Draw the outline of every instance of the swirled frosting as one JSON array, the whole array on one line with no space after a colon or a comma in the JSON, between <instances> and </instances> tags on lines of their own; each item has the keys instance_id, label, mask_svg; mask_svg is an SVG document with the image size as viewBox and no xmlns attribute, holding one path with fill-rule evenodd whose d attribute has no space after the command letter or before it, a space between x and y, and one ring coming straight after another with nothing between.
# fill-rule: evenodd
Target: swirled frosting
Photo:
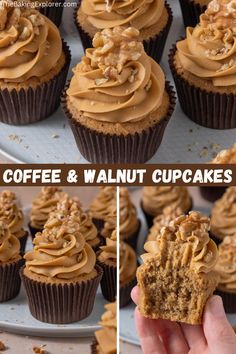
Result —
<instances>
[{"instance_id":1,"label":"swirled frosting","mask_svg":"<svg viewBox=\"0 0 236 354\"><path fill-rule=\"evenodd\" d=\"M117 305L116 302L114 302L105 305L106 312L102 315L101 320L99 323L102 327L103 328L95 332L95 335L97 343L97 353L100 354L116 354L117 352L117 328L116 309Z\"/></svg>"},{"instance_id":2,"label":"swirled frosting","mask_svg":"<svg viewBox=\"0 0 236 354\"><path fill-rule=\"evenodd\" d=\"M123 241L120 241L120 266L119 270L120 282L121 285L125 284L131 281L135 278L136 274L137 264L136 255L134 251L131 246L130 246Z\"/></svg>"},{"instance_id":3,"label":"swirled frosting","mask_svg":"<svg viewBox=\"0 0 236 354\"><path fill-rule=\"evenodd\" d=\"M100 247L101 252L99 255L98 259L102 262L110 262L116 266L117 256L117 234L116 230L114 230L110 238L106 238L106 245Z\"/></svg>"},{"instance_id":4,"label":"swirled frosting","mask_svg":"<svg viewBox=\"0 0 236 354\"><path fill-rule=\"evenodd\" d=\"M41 77L49 72L57 63L62 54L62 43L58 28L46 17L34 9L29 9L22 7L16 7L15 3L9 0L0 1L0 79L4 79L4 81L21 82L25 81L33 77Z\"/></svg>"},{"instance_id":5,"label":"swirled frosting","mask_svg":"<svg viewBox=\"0 0 236 354\"><path fill-rule=\"evenodd\" d=\"M99 242L98 233L96 228L92 221L91 216L87 213L82 210L80 202L77 198L71 198L65 194L58 203L55 211L51 213L47 222L44 227L46 228L51 226L57 219L60 224L66 221L74 222L72 223L77 226L78 231L84 236L86 242L92 246L96 246Z\"/></svg>"},{"instance_id":6,"label":"swirled frosting","mask_svg":"<svg viewBox=\"0 0 236 354\"><path fill-rule=\"evenodd\" d=\"M96 261L96 256L90 245L86 242L84 237L78 230L78 225L72 221L74 220L65 220L61 221L58 214L58 218L54 217L54 223L52 218L50 219L42 233L37 233L33 242L34 244L34 249L28 252L24 257L26 260L26 268L31 272L51 278L56 278L64 280L73 280L90 274L94 269Z\"/></svg>"},{"instance_id":7,"label":"swirled frosting","mask_svg":"<svg viewBox=\"0 0 236 354\"><path fill-rule=\"evenodd\" d=\"M5 190L1 192L0 197L0 221L1 221L8 225L10 232L14 235L19 238L25 234L25 232L23 229L24 218L22 210L20 208L16 199L16 195L12 192L7 190Z\"/></svg>"},{"instance_id":8,"label":"swirled frosting","mask_svg":"<svg viewBox=\"0 0 236 354\"><path fill-rule=\"evenodd\" d=\"M211 162L211 163L216 164L236 164L236 145L235 143L232 147L232 148L220 151L217 155Z\"/></svg>"},{"instance_id":9,"label":"swirled frosting","mask_svg":"<svg viewBox=\"0 0 236 354\"><path fill-rule=\"evenodd\" d=\"M135 122L140 121L159 108L162 104L165 85L165 78L160 66L145 53L142 42L138 41L139 31L134 28L115 27L114 29L107 29L97 33L93 40L93 48L87 49L86 54L78 65L73 69L74 75L67 91L69 103L79 112L83 112L83 116L99 121L115 123Z\"/></svg>"},{"instance_id":10,"label":"swirled frosting","mask_svg":"<svg viewBox=\"0 0 236 354\"><path fill-rule=\"evenodd\" d=\"M127 188L121 187L120 190L120 239L123 240L132 235L138 230L139 225L139 221L137 216L137 212L136 208L132 202Z\"/></svg>"},{"instance_id":11,"label":"swirled frosting","mask_svg":"<svg viewBox=\"0 0 236 354\"><path fill-rule=\"evenodd\" d=\"M233 236L226 236L223 241L219 246L219 258L217 263L215 269L219 275L219 287L223 287L225 289L223 290L235 291L236 289L236 234Z\"/></svg>"},{"instance_id":12,"label":"swirled frosting","mask_svg":"<svg viewBox=\"0 0 236 354\"><path fill-rule=\"evenodd\" d=\"M42 230L51 213L55 210L59 201L66 196L66 193L62 192L63 191L59 188L55 187L43 187L39 193L34 199L32 203L31 216L30 215L31 222L31 226L36 228L37 229Z\"/></svg>"},{"instance_id":13,"label":"swirled frosting","mask_svg":"<svg viewBox=\"0 0 236 354\"><path fill-rule=\"evenodd\" d=\"M164 7L164 0L130 0L126 1L122 0L121 1L111 0L84 0L81 4L81 9L83 13L87 15L88 20L95 28L99 29L103 29L112 28L116 26L124 26L128 27L132 26L140 30L155 25L160 19L163 13Z\"/></svg>"},{"instance_id":14,"label":"swirled frosting","mask_svg":"<svg viewBox=\"0 0 236 354\"><path fill-rule=\"evenodd\" d=\"M20 243L17 237L12 234L9 227L4 222L0 221L0 263L3 262L7 262L13 260L19 256L20 250Z\"/></svg>"},{"instance_id":15,"label":"swirled frosting","mask_svg":"<svg viewBox=\"0 0 236 354\"><path fill-rule=\"evenodd\" d=\"M223 238L226 236L230 236L236 234L236 226L235 222L236 214L236 187L229 187L226 191L221 198L216 201L212 209L211 216L211 231L215 236L219 238Z\"/></svg>"},{"instance_id":16,"label":"swirled frosting","mask_svg":"<svg viewBox=\"0 0 236 354\"><path fill-rule=\"evenodd\" d=\"M112 205L116 205L116 187L108 186L104 187L100 187L99 192L95 199L93 201L90 206L90 212L93 218L102 220L106 220L108 216L109 217L110 213L110 209Z\"/></svg>"},{"instance_id":17,"label":"swirled frosting","mask_svg":"<svg viewBox=\"0 0 236 354\"><path fill-rule=\"evenodd\" d=\"M101 232L101 235L106 238L111 238L111 236L113 232L116 228L117 224L117 208L116 203L113 203L109 208L109 213L106 218L104 225L104 227Z\"/></svg>"},{"instance_id":18,"label":"swirled frosting","mask_svg":"<svg viewBox=\"0 0 236 354\"><path fill-rule=\"evenodd\" d=\"M149 214L153 216L157 216L157 215L161 214L166 206L170 206L174 209L180 208L184 214L189 211L191 207L191 198L186 187L177 187L169 186L171 187L161 186L156 186L154 187L144 187L143 192L142 201L144 210Z\"/></svg>"},{"instance_id":19,"label":"swirled frosting","mask_svg":"<svg viewBox=\"0 0 236 354\"><path fill-rule=\"evenodd\" d=\"M154 241L160 236L161 230L164 227L168 226L170 222L182 214L182 212L181 208L177 208L177 209L174 207L168 206L164 208L163 213L155 217L155 218L153 222L153 226L150 228L149 233L147 240L150 241Z\"/></svg>"},{"instance_id":20,"label":"swirled frosting","mask_svg":"<svg viewBox=\"0 0 236 354\"><path fill-rule=\"evenodd\" d=\"M160 261L160 264L164 264L168 267L188 267L196 273L208 273L213 270L218 258L218 252L216 244L209 237L209 233L210 219L194 211L189 213L189 215L183 215L170 222L169 226L162 228L160 236L154 241L148 241L144 247L147 253L142 256L143 261L146 262L154 258ZM167 257L167 253L171 258L171 262L166 263Z\"/></svg>"},{"instance_id":21,"label":"swirled frosting","mask_svg":"<svg viewBox=\"0 0 236 354\"><path fill-rule=\"evenodd\" d=\"M199 78L212 81L213 86L222 87L236 85L236 4L236 0L212 0L209 4L205 13L200 16L200 23L194 28L188 27L186 31L186 39L177 43L177 54L180 62L183 69Z\"/></svg>"}]
</instances>

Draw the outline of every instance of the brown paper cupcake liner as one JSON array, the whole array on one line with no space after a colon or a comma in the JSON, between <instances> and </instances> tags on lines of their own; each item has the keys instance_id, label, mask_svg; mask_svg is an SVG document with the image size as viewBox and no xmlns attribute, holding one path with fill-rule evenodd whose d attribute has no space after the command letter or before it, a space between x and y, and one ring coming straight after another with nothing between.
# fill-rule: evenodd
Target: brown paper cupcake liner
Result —
<instances>
[{"instance_id":1,"label":"brown paper cupcake liner","mask_svg":"<svg viewBox=\"0 0 236 354\"><path fill-rule=\"evenodd\" d=\"M16 261L11 263L1 264L0 267L0 302L4 302L12 299L16 297L20 291L21 281L19 273L20 268L22 267L24 263L24 259L20 259Z\"/></svg>"},{"instance_id":2,"label":"brown paper cupcake liner","mask_svg":"<svg viewBox=\"0 0 236 354\"><path fill-rule=\"evenodd\" d=\"M167 115L160 122L149 128L139 133L131 134L126 136L122 135L113 135L100 133L90 129L83 125L73 118L67 107L66 98L66 92L67 86L62 97L62 108L70 123L73 134L79 150L86 160L96 164L109 163L113 164L120 163L144 163L153 157L153 156L157 151L162 141L165 129L172 115L175 105L175 94L172 88L167 81L166 88L170 98L170 106Z\"/></svg>"},{"instance_id":3,"label":"brown paper cupcake liner","mask_svg":"<svg viewBox=\"0 0 236 354\"><path fill-rule=\"evenodd\" d=\"M96 339L94 339L91 345L91 354L97 354L97 344L98 344Z\"/></svg>"},{"instance_id":4,"label":"brown paper cupcake liner","mask_svg":"<svg viewBox=\"0 0 236 354\"><path fill-rule=\"evenodd\" d=\"M40 321L48 323L63 324L80 321L90 315L93 309L96 294L103 272L99 266L96 266L97 276L91 279L77 283L59 284L53 284L36 281L25 276L23 271L24 267L19 271L26 291L30 311L33 317Z\"/></svg>"},{"instance_id":5,"label":"brown paper cupcake liner","mask_svg":"<svg viewBox=\"0 0 236 354\"><path fill-rule=\"evenodd\" d=\"M28 224L28 228L29 228L32 239L33 241L35 237L37 233L38 232L42 232L43 230L44 229L39 229L32 226L30 222Z\"/></svg>"},{"instance_id":6,"label":"brown paper cupcake liner","mask_svg":"<svg viewBox=\"0 0 236 354\"><path fill-rule=\"evenodd\" d=\"M165 2L165 6L167 10L168 14L168 20L166 26L155 36L149 39L143 41L144 48L147 54L152 57L155 61L160 62L165 46L165 45L169 32L173 20L173 16L171 8L167 2ZM88 48L92 48L92 39L89 35L89 34L84 31L80 25L77 20L77 13L79 9L81 1L79 1L78 6L74 12L74 21L80 36L84 51Z\"/></svg>"},{"instance_id":7,"label":"brown paper cupcake liner","mask_svg":"<svg viewBox=\"0 0 236 354\"><path fill-rule=\"evenodd\" d=\"M105 263L98 260L98 257L97 259L97 263L103 270L103 276L101 280L101 288L103 296L106 300L110 302L114 302L116 300L117 290L117 267L111 265L105 264ZM100 253L101 252L97 252L97 258Z\"/></svg>"},{"instance_id":8,"label":"brown paper cupcake liner","mask_svg":"<svg viewBox=\"0 0 236 354\"><path fill-rule=\"evenodd\" d=\"M187 26L194 27L199 23L199 18L201 14L205 11L207 7L206 6L202 6L195 1L187 0L179 0L182 12L184 24L186 28Z\"/></svg>"},{"instance_id":9,"label":"brown paper cupcake liner","mask_svg":"<svg viewBox=\"0 0 236 354\"><path fill-rule=\"evenodd\" d=\"M126 306L132 301L131 296L131 291L133 288L137 283L137 279L136 278L134 279L128 283L121 286L120 284L120 308L122 308Z\"/></svg>"},{"instance_id":10,"label":"brown paper cupcake liner","mask_svg":"<svg viewBox=\"0 0 236 354\"><path fill-rule=\"evenodd\" d=\"M63 12L63 5L65 1L66 0L61 0L57 2L56 0L51 2L56 2L61 5L57 7L51 6L53 7L48 6L44 8L41 8L40 6L39 10L42 14L46 16L53 22L54 22L57 27L59 27L61 23Z\"/></svg>"},{"instance_id":11,"label":"brown paper cupcake liner","mask_svg":"<svg viewBox=\"0 0 236 354\"><path fill-rule=\"evenodd\" d=\"M20 239L19 237L20 245L20 254L24 254L25 253L26 245L28 237L28 233L29 235L28 231L25 231L24 237L23 235Z\"/></svg>"},{"instance_id":12,"label":"brown paper cupcake liner","mask_svg":"<svg viewBox=\"0 0 236 354\"><path fill-rule=\"evenodd\" d=\"M137 229L133 234L126 238L122 238L122 242L123 241L129 245L136 251L139 235L139 234L141 227L141 221L142 220L138 219L139 225L138 223L138 227Z\"/></svg>"},{"instance_id":13,"label":"brown paper cupcake liner","mask_svg":"<svg viewBox=\"0 0 236 354\"><path fill-rule=\"evenodd\" d=\"M190 84L182 77L177 72L174 63L174 57L176 50L176 46L174 45L169 54L169 63L175 83L177 93L182 110L195 123L208 128L217 129L229 129L236 128L236 95L230 94L222 94L214 92L209 92Z\"/></svg>"},{"instance_id":14,"label":"brown paper cupcake liner","mask_svg":"<svg viewBox=\"0 0 236 354\"><path fill-rule=\"evenodd\" d=\"M156 217L146 212L143 206L143 202L141 201L140 205L143 213L144 213L144 214L148 228L149 230L153 225L153 221L155 218ZM188 214L193 208L193 201L191 198L191 205L189 209L187 210L185 214Z\"/></svg>"},{"instance_id":15,"label":"brown paper cupcake liner","mask_svg":"<svg viewBox=\"0 0 236 354\"><path fill-rule=\"evenodd\" d=\"M225 292L219 289L216 289L215 294L221 296L223 302L224 308L226 313L236 313L236 293L233 293Z\"/></svg>"},{"instance_id":16,"label":"brown paper cupcake liner","mask_svg":"<svg viewBox=\"0 0 236 354\"><path fill-rule=\"evenodd\" d=\"M34 88L30 87L26 89L15 90L17 89L10 90L6 89L0 90L0 122L12 125L24 125L33 123L44 119L50 116L60 106L60 97L61 93L64 88L71 58L69 47L63 41L63 49L66 56L66 63L60 72L52 79Z\"/></svg>"},{"instance_id":17,"label":"brown paper cupcake liner","mask_svg":"<svg viewBox=\"0 0 236 354\"><path fill-rule=\"evenodd\" d=\"M210 202L214 202L222 197L222 196L225 192L227 188L228 187L213 187L203 186L198 188L200 188L200 193L202 197L206 200Z\"/></svg>"},{"instance_id":18,"label":"brown paper cupcake liner","mask_svg":"<svg viewBox=\"0 0 236 354\"><path fill-rule=\"evenodd\" d=\"M104 227L104 220L100 219L92 218L92 221L96 227L99 233L101 232Z\"/></svg>"},{"instance_id":19,"label":"brown paper cupcake liner","mask_svg":"<svg viewBox=\"0 0 236 354\"><path fill-rule=\"evenodd\" d=\"M216 244L218 246L222 243L223 239L219 238L213 233L210 231L209 230L209 235L210 237Z\"/></svg>"}]
</instances>

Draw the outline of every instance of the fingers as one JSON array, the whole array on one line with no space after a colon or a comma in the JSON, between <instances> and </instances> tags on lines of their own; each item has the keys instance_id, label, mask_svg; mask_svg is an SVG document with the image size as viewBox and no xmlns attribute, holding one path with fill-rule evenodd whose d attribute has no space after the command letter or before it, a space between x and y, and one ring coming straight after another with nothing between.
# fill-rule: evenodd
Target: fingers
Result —
<instances>
[{"instance_id":1,"label":"fingers","mask_svg":"<svg viewBox=\"0 0 236 354\"><path fill-rule=\"evenodd\" d=\"M183 333L190 348L198 348L199 352L205 348L207 344L203 330L201 325L191 325L182 323L181 326Z\"/></svg>"},{"instance_id":2,"label":"fingers","mask_svg":"<svg viewBox=\"0 0 236 354\"><path fill-rule=\"evenodd\" d=\"M156 327L159 334L166 349L168 354L186 354L189 352L189 348L188 343L187 343L181 328L179 324L175 322L172 322L168 320L164 320L158 319L160 320L156 320Z\"/></svg>"},{"instance_id":3,"label":"fingers","mask_svg":"<svg viewBox=\"0 0 236 354\"><path fill-rule=\"evenodd\" d=\"M167 352L160 338L156 329L156 325L155 324L156 320L154 320L148 319L140 315L138 308L136 308L135 311L135 320L137 332L140 339L142 350L144 354L167 354Z\"/></svg>"},{"instance_id":4,"label":"fingers","mask_svg":"<svg viewBox=\"0 0 236 354\"><path fill-rule=\"evenodd\" d=\"M227 319L224 309L223 305L222 300L219 296L212 296L208 301L206 305L205 310L203 321L203 328L210 352L215 354L219 354L224 353L231 354L235 353L236 343L236 336L232 328Z\"/></svg>"},{"instance_id":5,"label":"fingers","mask_svg":"<svg viewBox=\"0 0 236 354\"><path fill-rule=\"evenodd\" d=\"M139 290L138 286L136 286L132 289L131 293L131 297L133 301L137 306L138 304L139 294Z\"/></svg>"}]
</instances>

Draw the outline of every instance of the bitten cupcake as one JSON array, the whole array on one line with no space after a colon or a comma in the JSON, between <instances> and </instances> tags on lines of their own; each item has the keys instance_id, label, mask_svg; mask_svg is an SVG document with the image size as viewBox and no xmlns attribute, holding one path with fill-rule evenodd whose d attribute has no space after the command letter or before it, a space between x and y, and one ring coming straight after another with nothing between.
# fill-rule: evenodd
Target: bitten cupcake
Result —
<instances>
[{"instance_id":1,"label":"bitten cupcake","mask_svg":"<svg viewBox=\"0 0 236 354\"><path fill-rule=\"evenodd\" d=\"M91 346L91 354L117 354L117 318L116 314L117 310L117 306L116 302L105 304L105 312L102 316L99 324L102 328L95 332L95 338L94 342Z\"/></svg>"},{"instance_id":2,"label":"bitten cupcake","mask_svg":"<svg viewBox=\"0 0 236 354\"><path fill-rule=\"evenodd\" d=\"M11 233L19 239L20 243L20 253L24 253L28 236L28 231L24 230L24 217L23 212L18 204L19 204L14 193L7 190L5 190L0 193L0 221L4 222L9 228Z\"/></svg>"},{"instance_id":3,"label":"bitten cupcake","mask_svg":"<svg viewBox=\"0 0 236 354\"><path fill-rule=\"evenodd\" d=\"M89 161L96 163L143 163L150 159L156 152L162 140L165 129L174 109L175 99L172 89L165 81L164 73L158 64L144 52L143 44L139 40L139 31L134 28L115 27L114 29L107 29L96 34L93 40L93 48L87 49L82 61L73 69L74 75L62 99L62 107L69 120L78 147L82 155Z\"/></svg>"},{"instance_id":4,"label":"bitten cupcake","mask_svg":"<svg viewBox=\"0 0 236 354\"><path fill-rule=\"evenodd\" d=\"M236 72L235 53L236 23L235 14L236 12L234 0L215 0L210 2L206 11L200 17L200 23L194 28L188 27L186 31L186 39L177 42L176 46L172 50L170 54L170 65L173 75L181 107L185 114L196 123L209 128L218 129L230 129L236 127L236 118L235 114L236 106Z\"/></svg>"},{"instance_id":5,"label":"bitten cupcake","mask_svg":"<svg viewBox=\"0 0 236 354\"><path fill-rule=\"evenodd\" d=\"M96 265L96 256L92 248L86 243L83 235L79 232L76 224L72 218L64 219L59 213L48 221L42 233L37 233L34 242L34 249L25 255L26 265L21 271L21 275L27 295L30 311L35 318L43 322L61 324L76 322L88 317L92 311L98 286L102 277L102 269Z\"/></svg>"},{"instance_id":6,"label":"bitten cupcake","mask_svg":"<svg viewBox=\"0 0 236 354\"><path fill-rule=\"evenodd\" d=\"M36 233L42 231L49 217L51 212L55 210L59 201L63 199L67 195L60 188L54 187L43 187L40 191L35 197L32 202L32 206L31 211L29 226L31 233L33 239Z\"/></svg>"},{"instance_id":7,"label":"bitten cupcake","mask_svg":"<svg viewBox=\"0 0 236 354\"><path fill-rule=\"evenodd\" d=\"M208 234L210 222L208 218L196 212L190 212L189 215L182 215L170 223L169 226L162 229L161 234L155 241L150 241L145 244L145 249L147 253L141 256L144 262L137 270L137 279L140 292L139 305L139 311L145 317L153 319L164 319L192 324L201 324L204 308L208 299L213 293L216 287L218 279L216 274L213 269L216 264L218 255L217 245L210 239Z\"/></svg>"},{"instance_id":8,"label":"bitten cupcake","mask_svg":"<svg viewBox=\"0 0 236 354\"><path fill-rule=\"evenodd\" d=\"M92 219L98 230L100 232L104 227L105 220L109 217L111 210L112 209L114 205L116 208L116 196L117 192L116 187L108 186L104 186L106 187L101 187L99 188L99 192L95 198L92 202L90 206L89 212L92 217Z\"/></svg>"},{"instance_id":9,"label":"bitten cupcake","mask_svg":"<svg viewBox=\"0 0 236 354\"><path fill-rule=\"evenodd\" d=\"M132 202L128 189L123 187L120 187L120 221L119 219L120 227L119 231L120 233L120 240L124 241L130 245L133 249L136 249L141 223L137 215L137 210L135 206Z\"/></svg>"},{"instance_id":10,"label":"bitten cupcake","mask_svg":"<svg viewBox=\"0 0 236 354\"><path fill-rule=\"evenodd\" d=\"M236 187L229 187L220 199L216 201L212 208L211 215L211 236L216 243L219 244L223 241L224 237L229 236L233 236L236 232Z\"/></svg>"},{"instance_id":11,"label":"bitten cupcake","mask_svg":"<svg viewBox=\"0 0 236 354\"><path fill-rule=\"evenodd\" d=\"M136 284L137 281L136 278L137 261L135 251L126 243L122 241L120 241L120 266L119 270L120 288L120 308L127 306L131 301L131 296L130 294L132 289Z\"/></svg>"},{"instance_id":12,"label":"bitten cupcake","mask_svg":"<svg viewBox=\"0 0 236 354\"><path fill-rule=\"evenodd\" d=\"M206 10L207 6L210 2L212 0L179 0L181 8L185 27L189 27L189 26L193 27L197 25L198 24L200 15Z\"/></svg>"},{"instance_id":13,"label":"bitten cupcake","mask_svg":"<svg viewBox=\"0 0 236 354\"><path fill-rule=\"evenodd\" d=\"M111 29L116 26L122 26L126 28L131 26L137 28L140 32L140 38L148 55L159 62L161 59L165 44L172 21L172 13L168 4L163 0L143 0L137 1L133 0L125 1L114 1L108 2L104 0L99 2L87 0L81 0L75 15L75 20L81 39L84 49L91 47L92 39L97 32L106 29Z\"/></svg>"},{"instance_id":14,"label":"bitten cupcake","mask_svg":"<svg viewBox=\"0 0 236 354\"><path fill-rule=\"evenodd\" d=\"M58 28L46 17L37 10L24 7L12 6L12 2L8 0L2 0L0 4L0 45L1 49L0 58L0 121L7 124L20 125L32 123L46 118L54 112L59 106L61 92L64 87L70 62L70 54L67 46L62 42Z\"/></svg>"},{"instance_id":15,"label":"bitten cupcake","mask_svg":"<svg viewBox=\"0 0 236 354\"><path fill-rule=\"evenodd\" d=\"M168 206L164 208L163 213L155 217L153 221L153 225L150 229L148 234L147 241L154 241L159 237L161 233L161 229L168 226L171 221L182 215L182 209L178 207L174 207Z\"/></svg>"},{"instance_id":16,"label":"bitten cupcake","mask_svg":"<svg viewBox=\"0 0 236 354\"><path fill-rule=\"evenodd\" d=\"M19 270L24 263L23 259L20 255L20 243L17 237L12 234L7 224L1 221L0 222L0 302L7 301L17 296L20 290L21 281L20 279Z\"/></svg>"},{"instance_id":17,"label":"bitten cupcake","mask_svg":"<svg viewBox=\"0 0 236 354\"><path fill-rule=\"evenodd\" d=\"M191 210L192 206L192 200L186 187L178 187L172 186L168 187L164 186L156 186L154 187L144 187L142 197L141 203L141 207L145 215L147 223L149 228L153 225L153 219L157 216L162 214L165 207L169 206L174 209L180 208L182 211L182 213L187 213Z\"/></svg>"},{"instance_id":18,"label":"bitten cupcake","mask_svg":"<svg viewBox=\"0 0 236 354\"><path fill-rule=\"evenodd\" d=\"M219 282L217 288L217 294L221 296L224 304L225 311L228 313L236 313L236 234L233 236L226 236L223 241L219 246L219 258L217 263L215 269L219 275Z\"/></svg>"},{"instance_id":19,"label":"bitten cupcake","mask_svg":"<svg viewBox=\"0 0 236 354\"><path fill-rule=\"evenodd\" d=\"M97 254L97 262L99 266L103 269L103 276L101 282L101 287L102 293L105 299L110 302L115 301L117 293L117 234L115 229L110 236L106 238L106 244L100 247L100 251Z\"/></svg>"}]
</instances>

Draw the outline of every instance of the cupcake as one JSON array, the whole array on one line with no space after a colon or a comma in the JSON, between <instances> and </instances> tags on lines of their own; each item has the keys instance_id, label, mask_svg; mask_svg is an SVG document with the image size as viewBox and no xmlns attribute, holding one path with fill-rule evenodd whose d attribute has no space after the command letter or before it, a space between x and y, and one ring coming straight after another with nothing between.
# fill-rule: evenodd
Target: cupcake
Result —
<instances>
[{"instance_id":1,"label":"cupcake","mask_svg":"<svg viewBox=\"0 0 236 354\"><path fill-rule=\"evenodd\" d=\"M159 237L161 233L161 229L168 226L171 221L182 215L182 209L178 207L173 206L167 206L163 209L163 213L155 217L153 221L153 225L150 229L148 234L147 241L154 241Z\"/></svg>"},{"instance_id":2,"label":"cupcake","mask_svg":"<svg viewBox=\"0 0 236 354\"><path fill-rule=\"evenodd\" d=\"M93 48L87 49L82 61L73 69L74 74L68 88L64 93L62 100L62 107L70 123L78 147L82 155L89 161L95 163L143 163L150 159L156 152L162 140L165 129L174 109L175 99L172 89L165 81L164 73L158 64L145 53L143 45L139 40L139 31L134 28L115 27L114 29L107 29L96 34L93 40Z\"/></svg>"},{"instance_id":3,"label":"cupcake","mask_svg":"<svg viewBox=\"0 0 236 354\"><path fill-rule=\"evenodd\" d=\"M173 209L181 208L182 213L186 214L191 210L192 206L192 200L186 187L178 187L172 186L168 187L164 186L157 186L153 187L144 187L142 196L141 207L145 215L148 227L150 228L153 224L153 220L157 215L162 215L164 210L166 206L170 206Z\"/></svg>"},{"instance_id":4,"label":"cupcake","mask_svg":"<svg viewBox=\"0 0 236 354\"><path fill-rule=\"evenodd\" d=\"M34 238L37 232L41 232L50 215L50 213L56 210L58 202L63 199L67 195L60 188L54 187L43 187L40 191L35 197L32 202L32 205L29 225L28 225L31 232L32 238Z\"/></svg>"},{"instance_id":5,"label":"cupcake","mask_svg":"<svg viewBox=\"0 0 236 354\"><path fill-rule=\"evenodd\" d=\"M212 239L218 244L220 244L226 236L233 236L236 232L236 187L229 187L220 199L216 201L212 208L211 215L211 226L210 230Z\"/></svg>"},{"instance_id":6,"label":"cupcake","mask_svg":"<svg viewBox=\"0 0 236 354\"><path fill-rule=\"evenodd\" d=\"M113 230L111 236L106 238L106 244L100 247L100 250L97 255L97 262L99 266L103 269L103 276L101 282L101 287L102 293L105 299L110 302L115 301L117 293L117 239L116 230Z\"/></svg>"},{"instance_id":7,"label":"cupcake","mask_svg":"<svg viewBox=\"0 0 236 354\"><path fill-rule=\"evenodd\" d=\"M233 236L226 236L223 241L219 246L219 258L217 263L215 269L219 275L219 282L217 288L217 294L221 296L224 304L225 311L228 313L236 313L236 234Z\"/></svg>"},{"instance_id":8,"label":"cupcake","mask_svg":"<svg viewBox=\"0 0 236 354\"><path fill-rule=\"evenodd\" d=\"M11 0L1 1L0 26L0 42L1 50L0 59L1 63L0 68L0 122L15 125L22 125L36 122L48 117L59 107L60 101L60 94L65 85L66 78L70 62L70 54L67 45L62 42L58 28L46 17L37 10L19 6L12 6Z\"/></svg>"},{"instance_id":9,"label":"cupcake","mask_svg":"<svg viewBox=\"0 0 236 354\"><path fill-rule=\"evenodd\" d=\"M120 186L120 222L119 220L120 225L119 230L120 240L124 241L127 243L135 250L137 245L139 233L141 225L141 223L137 215L137 210L133 203L132 203L128 189Z\"/></svg>"},{"instance_id":10,"label":"cupcake","mask_svg":"<svg viewBox=\"0 0 236 354\"><path fill-rule=\"evenodd\" d=\"M28 235L28 231L24 230L24 216L22 211L18 204L18 201L16 200L16 196L12 191L5 190L0 193L0 221L4 222L9 228L11 233L19 239L20 243L20 252L24 254Z\"/></svg>"},{"instance_id":11,"label":"cupcake","mask_svg":"<svg viewBox=\"0 0 236 354\"><path fill-rule=\"evenodd\" d=\"M136 275L137 263L135 251L126 242L122 241L120 241L120 266L119 270L120 292L120 308L122 308L128 305L131 301L131 296L130 294L132 289L136 284Z\"/></svg>"},{"instance_id":12,"label":"cupcake","mask_svg":"<svg viewBox=\"0 0 236 354\"><path fill-rule=\"evenodd\" d=\"M47 17L58 27L60 26L62 18L63 13L64 5L65 0L53 0L49 2L46 1L46 5L46 6L41 7L41 2L45 3L43 0L40 0L38 9L41 13ZM35 1L33 0L28 0L31 1Z\"/></svg>"},{"instance_id":13,"label":"cupcake","mask_svg":"<svg viewBox=\"0 0 236 354\"><path fill-rule=\"evenodd\" d=\"M115 26L123 26L124 28L133 27L137 28L140 32L139 39L142 41L147 54L155 60L159 62L161 59L173 17L172 12L168 4L163 0L148 0L137 1L133 0L129 1L114 1L108 2L104 0L99 3L95 1L85 0L80 1L75 14L75 22L79 32L84 49L91 47L92 43L92 39L97 32L106 29L111 29Z\"/></svg>"},{"instance_id":14,"label":"cupcake","mask_svg":"<svg viewBox=\"0 0 236 354\"><path fill-rule=\"evenodd\" d=\"M108 186L104 186L106 187L101 187L99 188L99 192L95 198L92 202L90 206L89 212L92 218L92 219L98 230L100 232L104 227L105 220L109 217L112 206L116 206L116 201L117 189L116 187Z\"/></svg>"},{"instance_id":15,"label":"cupcake","mask_svg":"<svg viewBox=\"0 0 236 354\"><path fill-rule=\"evenodd\" d=\"M206 217L197 212L190 212L189 215L183 215L170 222L169 226L162 229L161 234L156 240L147 242L144 247L147 253L142 256L144 263L137 269L137 279L140 292L139 307L140 313L145 317L153 319L159 318L168 320L193 324L201 324L205 305L209 297L212 296L218 281L217 276L213 269L217 261L218 253L217 247L214 242L210 239L208 233L210 220Z\"/></svg>"},{"instance_id":16,"label":"cupcake","mask_svg":"<svg viewBox=\"0 0 236 354\"><path fill-rule=\"evenodd\" d=\"M235 46L234 44L236 36L235 27L236 22L235 17L235 9L232 4L231 0L222 1L220 0L211 1L205 13L200 16L200 23L194 28L188 27L186 31L186 39L177 42L176 46L172 50L170 54L170 66L174 79L181 107L184 113L192 120L199 125L215 129L230 129L236 127L236 118L235 114L236 106L236 89L234 71L236 70L235 57Z\"/></svg>"},{"instance_id":17,"label":"cupcake","mask_svg":"<svg viewBox=\"0 0 236 354\"><path fill-rule=\"evenodd\" d=\"M11 233L10 229L7 224L0 220L0 302L7 301L17 296L20 290L21 280L20 281L19 270L24 262L22 257L20 255L20 244L19 240L16 236Z\"/></svg>"},{"instance_id":18,"label":"cupcake","mask_svg":"<svg viewBox=\"0 0 236 354\"><path fill-rule=\"evenodd\" d=\"M75 322L79 321L89 316L92 311L98 286L102 277L102 269L96 265L96 256L92 248L85 240L84 236L78 231L78 227L73 218L64 219L62 214L59 212L50 218L45 227L42 233L37 233L34 242L34 249L25 255L26 265L21 271L21 276L25 288L31 314L40 321L48 323L63 324Z\"/></svg>"},{"instance_id":19,"label":"cupcake","mask_svg":"<svg viewBox=\"0 0 236 354\"><path fill-rule=\"evenodd\" d=\"M95 338L94 342L91 346L91 354L117 354L117 320L116 316L117 306L116 302L105 304L105 313L103 314L99 323L101 329L95 332Z\"/></svg>"},{"instance_id":20,"label":"cupcake","mask_svg":"<svg viewBox=\"0 0 236 354\"><path fill-rule=\"evenodd\" d=\"M179 0L183 17L183 19L185 27L193 27L197 25L198 24L200 15L206 10L207 6L210 2L212 0Z\"/></svg>"}]
</instances>

